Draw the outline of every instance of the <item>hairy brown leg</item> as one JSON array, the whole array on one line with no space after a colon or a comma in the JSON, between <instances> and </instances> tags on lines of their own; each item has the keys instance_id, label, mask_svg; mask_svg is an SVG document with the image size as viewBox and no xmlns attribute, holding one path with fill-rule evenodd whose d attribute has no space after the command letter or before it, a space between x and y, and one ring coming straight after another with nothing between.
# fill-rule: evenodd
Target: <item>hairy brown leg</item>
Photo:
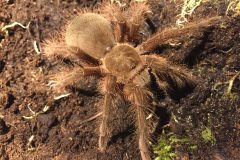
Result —
<instances>
[{"instance_id":1,"label":"hairy brown leg","mask_svg":"<svg viewBox=\"0 0 240 160\"><path fill-rule=\"evenodd\" d=\"M149 127L146 119L147 117L147 111L149 111L149 105L151 104L152 96L151 92L142 88L132 85L126 85L124 89L124 92L127 97L132 104L132 109L134 112L136 116L136 123L138 136L139 140L138 142L142 160L151 160L149 144L150 144L149 139L150 135L149 134Z\"/></svg>"},{"instance_id":2,"label":"hairy brown leg","mask_svg":"<svg viewBox=\"0 0 240 160\"><path fill-rule=\"evenodd\" d=\"M100 63L99 64L99 60L96 59L83 52L80 48L70 47L68 47L68 51L72 54L71 55L76 57L82 62L86 65L94 66L98 66Z\"/></svg>"},{"instance_id":3,"label":"hairy brown leg","mask_svg":"<svg viewBox=\"0 0 240 160\"><path fill-rule=\"evenodd\" d=\"M97 67L88 67L82 68L80 67L69 70L64 70L59 73L52 76L51 77L50 87L53 87L54 90L59 91L60 91L65 88L65 87L77 82L82 78L80 77L93 76L104 76L104 70L99 66Z\"/></svg>"},{"instance_id":4,"label":"hairy brown leg","mask_svg":"<svg viewBox=\"0 0 240 160\"><path fill-rule=\"evenodd\" d=\"M139 30L145 19L145 14L149 11L149 7L146 2L137 2L134 1L130 2L128 10L129 14L128 12L127 24L129 29L128 36L128 42L133 42L133 43L138 41L138 34Z\"/></svg>"},{"instance_id":5,"label":"hairy brown leg","mask_svg":"<svg viewBox=\"0 0 240 160\"><path fill-rule=\"evenodd\" d=\"M161 32L159 32L154 35L146 41L144 42L139 46L138 47L141 52L141 54L143 54L152 50L157 46L160 44L164 44L167 40L178 37L191 32L199 30L204 28L208 28L214 25L220 21L221 19L221 17L214 17L198 22L196 22L190 23L190 24L183 28L173 28L167 29Z\"/></svg>"},{"instance_id":6,"label":"hairy brown leg","mask_svg":"<svg viewBox=\"0 0 240 160\"><path fill-rule=\"evenodd\" d=\"M99 10L101 14L114 24L114 31L115 37L117 42L136 42L138 37L137 36L140 27L143 23L145 16L144 14L148 11L149 11L149 7L146 2L127 1L123 1L119 3L113 3L113 4L108 1L103 1L103 3Z\"/></svg>"},{"instance_id":7,"label":"hairy brown leg","mask_svg":"<svg viewBox=\"0 0 240 160\"><path fill-rule=\"evenodd\" d=\"M136 40L137 35L140 27L140 24L136 24L133 23L129 24L128 41L129 42L135 42Z\"/></svg>"},{"instance_id":8,"label":"hairy brown leg","mask_svg":"<svg viewBox=\"0 0 240 160\"><path fill-rule=\"evenodd\" d=\"M92 57L86 54L78 48L71 47L67 47L64 41L57 40L51 39L53 40L49 40L45 42L44 41L43 48L45 55L51 58L51 57L58 56L62 58L69 58L74 61L79 60L82 62L83 62L84 65L95 66L99 65L99 61Z\"/></svg>"},{"instance_id":9,"label":"hairy brown leg","mask_svg":"<svg viewBox=\"0 0 240 160\"><path fill-rule=\"evenodd\" d=\"M43 44L43 50L46 56L51 57L56 56L60 56L64 58L72 56L70 52L68 50L66 45L64 41L61 41L56 38L56 40L53 39L45 41Z\"/></svg>"},{"instance_id":10,"label":"hairy brown leg","mask_svg":"<svg viewBox=\"0 0 240 160\"><path fill-rule=\"evenodd\" d=\"M115 21L116 19L115 25L115 29L114 29L116 41L121 43L125 42L127 38L127 34L129 33L129 28L127 24L127 17L126 12L125 14L122 8L120 8L114 13Z\"/></svg>"},{"instance_id":11,"label":"hairy brown leg","mask_svg":"<svg viewBox=\"0 0 240 160\"><path fill-rule=\"evenodd\" d=\"M97 10L100 13L107 19L111 22L113 26L113 30L116 42L124 42L126 38L126 36L125 36L128 31L127 24L127 18L125 13L124 12L124 6L119 6L122 4L120 3L111 3L111 2L107 0L103 0L103 1L100 6Z\"/></svg>"},{"instance_id":12,"label":"hairy brown leg","mask_svg":"<svg viewBox=\"0 0 240 160\"><path fill-rule=\"evenodd\" d=\"M109 126L109 121L110 109L115 105L114 103L114 99L116 88L116 77L111 75L107 75L104 80L102 88L104 95L104 100L102 108L101 107L102 117L101 122L99 130L99 150L102 152L106 150L107 144L111 136L111 130Z\"/></svg>"},{"instance_id":13,"label":"hairy brown leg","mask_svg":"<svg viewBox=\"0 0 240 160\"><path fill-rule=\"evenodd\" d=\"M147 16L145 20L150 29L152 34L154 34L157 30L157 28L152 20L148 17Z\"/></svg>"},{"instance_id":14,"label":"hairy brown leg","mask_svg":"<svg viewBox=\"0 0 240 160\"><path fill-rule=\"evenodd\" d=\"M156 80L160 88L167 91L171 91L174 87L181 88L183 88L187 86L192 87L194 87L196 83L196 81L195 79L189 72L186 68L182 66L176 65L168 61L164 58L156 55L145 55L140 57L142 58L142 59L148 66L153 71L151 71L156 78Z\"/></svg>"},{"instance_id":15,"label":"hairy brown leg","mask_svg":"<svg viewBox=\"0 0 240 160\"><path fill-rule=\"evenodd\" d=\"M125 40L125 35L127 31L128 33L128 27L127 29L126 21L120 21L119 23L118 21L118 26L116 27L118 27L115 32L117 33L115 33L116 39L116 41L121 43L122 42L126 41Z\"/></svg>"}]
</instances>

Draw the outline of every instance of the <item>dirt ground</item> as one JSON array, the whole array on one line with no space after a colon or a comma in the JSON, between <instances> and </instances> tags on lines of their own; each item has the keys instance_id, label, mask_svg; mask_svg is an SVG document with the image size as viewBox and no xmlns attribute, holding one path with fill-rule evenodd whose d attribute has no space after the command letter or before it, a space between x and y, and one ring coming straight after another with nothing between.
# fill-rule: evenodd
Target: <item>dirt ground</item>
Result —
<instances>
[{"instance_id":1,"label":"dirt ground","mask_svg":"<svg viewBox=\"0 0 240 160\"><path fill-rule=\"evenodd\" d=\"M53 101L54 95L47 85L48 81L47 77L54 69L58 62L49 61L42 53L38 54L34 48L35 41L40 47L43 41L63 26L70 17L83 7L92 7L98 2L94 0L90 1L68 0L57 1L37 0L26 1L20 0L0 0L0 27L10 24L16 21L26 25L31 22L28 30L18 26L8 30L8 35L0 31L0 159L4 160L31 159L42 160L48 159L65 160L69 159L90 160L100 159L105 160L140 160L140 155L134 130L131 122L126 126L124 131L115 135L108 147L106 153L99 153L98 148L98 121L94 120L86 123L81 122L98 113L97 109L102 96L97 90L96 85L98 80L92 77L85 79L71 89L71 94L67 97ZM240 17L224 15L228 4L220 0L218 4L206 3L196 9L193 15L189 20L194 21L218 15L222 16L220 23L207 29L189 33L173 40L173 42L181 45L161 45L154 52L166 57L175 62L185 64L197 79L197 86L193 91L182 98L173 100L168 97L159 101L160 126L168 123L170 115L174 116L176 122L171 126L174 133L183 137L188 137L197 148L190 151L186 145L177 146L178 158L210 160L240 160L240 78L239 74L240 70ZM153 20L160 31L164 28L175 25L177 17L181 10L180 3L172 1L157 0L149 2L153 12ZM201 135L206 128L210 128L214 137L214 141L206 142ZM36 113L41 112L46 105L51 107L47 112L32 118L22 118L34 116L29 107ZM160 136L160 131L153 134L156 138Z\"/></svg>"}]
</instances>

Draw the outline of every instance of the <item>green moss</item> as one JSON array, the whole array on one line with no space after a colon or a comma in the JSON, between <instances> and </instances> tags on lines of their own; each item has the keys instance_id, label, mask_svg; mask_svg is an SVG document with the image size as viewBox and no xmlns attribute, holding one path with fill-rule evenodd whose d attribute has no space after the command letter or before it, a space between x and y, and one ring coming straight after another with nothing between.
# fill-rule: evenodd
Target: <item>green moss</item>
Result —
<instances>
[{"instance_id":1,"label":"green moss","mask_svg":"<svg viewBox=\"0 0 240 160\"><path fill-rule=\"evenodd\" d=\"M212 146L213 145L217 142L216 141L215 137L210 127L206 127L201 133L201 135L204 141L207 142L211 142Z\"/></svg>"},{"instance_id":2,"label":"green moss","mask_svg":"<svg viewBox=\"0 0 240 160\"><path fill-rule=\"evenodd\" d=\"M153 147L154 152L156 155L156 156L155 160L171 160L175 158L176 157L176 153L174 151L173 142L171 142L172 139L176 139L173 136L175 135L169 135L170 137L169 139L168 137L163 131L163 133L160 139L159 140L157 145Z\"/></svg>"},{"instance_id":3,"label":"green moss","mask_svg":"<svg viewBox=\"0 0 240 160\"><path fill-rule=\"evenodd\" d=\"M205 129L201 132L201 136L206 143L209 142L213 145L215 145L216 141L216 139L212 130L211 125L212 127L212 122L210 114L208 114L208 124L206 128L205 126Z\"/></svg>"},{"instance_id":4,"label":"green moss","mask_svg":"<svg viewBox=\"0 0 240 160\"><path fill-rule=\"evenodd\" d=\"M179 137L173 133L171 132L167 134L163 131L161 136L159 140L157 145L153 146L154 153L156 154L156 158L153 160L172 160L176 158L177 156L177 154L175 152L175 147L178 146L185 144L189 145L189 150L194 150L198 147L197 146L192 144L188 138L183 138Z\"/></svg>"}]
</instances>

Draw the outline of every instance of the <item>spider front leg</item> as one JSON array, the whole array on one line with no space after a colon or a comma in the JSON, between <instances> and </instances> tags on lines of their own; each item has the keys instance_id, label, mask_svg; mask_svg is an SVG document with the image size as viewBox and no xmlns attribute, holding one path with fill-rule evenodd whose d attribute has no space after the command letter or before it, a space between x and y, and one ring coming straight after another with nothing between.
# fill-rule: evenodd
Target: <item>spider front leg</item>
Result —
<instances>
[{"instance_id":1,"label":"spider front leg","mask_svg":"<svg viewBox=\"0 0 240 160\"><path fill-rule=\"evenodd\" d=\"M142 159L143 160L151 160L150 152L149 149L150 151L149 143L150 145L149 138L150 138L149 131L150 126L148 125L147 118L147 112L151 110L149 107L151 103L152 99L152 93L149 91L140 87L132 85L126 85L124 89L124 92L128 99L132 104L132 110L134 111L136 118L136 123L138 135L138 139L139 148Z\"/></svg>"},{"instance_id":2,"label":"spider front leg","mask_svg":"<svg viewBox=\"0 0 240 160\"><path fill-rule=\"evenodd\" d=\"M107 1L103 1L102 4L99 9L98 9L100 13L112 23L113 30L116 42L124 42L126 38L126 36L125 36L128 31L126 20L127 21L126 13L125 15L124 10L124 6L120 6L123 5L118 1L120 3L114 3Z\"/></svg>"},{"instance_id":3,"label":"spider front leg","mask_svg":"<svg viewBox=\"0 0 240 160\"><path fill-rule=\"evenodd\" d=\"M144 42L139 46L138 47L141 53L142 54L146 54L144 53L149 52L156 48L158 45L166 43L168 40L182 36L182 35L190 33L194 31L200 31L198 30L209 28L213 26L218 23L221 19L221 17L217 16L218 17L213 17L199 22L195 22L189 23L186 27L180 28L174 28L166 29L161 32L159 32L155 34L146 41Z\"/></svg>"},{"instance_id":4,"label":"spider front leg","mask_svg":"<svg viewBox=\"0 0 240 160\"><path fill-rule=\"evenodd\" d=\"M146 12L149 12L149 7L147 3L145 2L128 1L123 1L122 4L119 0L117 3L111 3L107 1L108 2L105 1L100 9L100 13L104 15L108 20L112 22L114 30L114 34L117 42L123 43L124 42L128 42L135 43L139 41L138 33L140 28L144 21Z\"/></svg>"},{"instance_id":5,"label":"spider front leg","mask_svg":"<svg viewBox=\"0 0 240 160\"><path fill-rule=\"evenodd\" d=\"M139 30L144 21L146 16L149 11L150 13L149 5L145 2L141 2L132 1L129 5L129 13L127 21L129 30L128 35L128 42L132 42L134 43L138 42L138 38Z\"/></svg>"}]
</instances>

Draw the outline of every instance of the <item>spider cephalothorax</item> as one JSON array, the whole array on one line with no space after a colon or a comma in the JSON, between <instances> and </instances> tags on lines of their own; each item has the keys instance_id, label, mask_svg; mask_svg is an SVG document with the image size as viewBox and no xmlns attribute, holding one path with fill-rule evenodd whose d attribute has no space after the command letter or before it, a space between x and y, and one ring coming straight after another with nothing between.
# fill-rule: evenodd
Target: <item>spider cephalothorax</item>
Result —
<instances>
[{"instance_id":1,"label":"spider cephalothorax","mask_svg":"<svg viewBox=\"0 0 240 160\"><path fill-rule=\"evenodd\" d=\"M102 116L99 133L99 147L100 151L105 151L109 140L111 136L111 131L109 128L109 120L110 108L121 107L114 103L117 96L119 101L126 101L130 103L136 117L135 121L138 135L140 152L143 160L150 160L149 143L149 136L148 123L146 119L148 110L151 110L152 103L155 98L153 87L150 87L152 83L156 84L158 89L167 94L172 92L176 92L178 88L193 87L196 83L185 67L178 66L157 55L149 54L155 47L166 42L168 40L174 38L191 31L196 31L209 26L219 20L219 17L210 18L210 19L191 24L183 28L173 28L167 29L162 32L158 32L144 42L139 44L139 31L144 21L144 16L148 9L147 4L136 2L122 8L117 5L104 4L97 13L82 13L69 22L63 35L64 40L54 39L46 41L44 49L47 56L58 55L69 58L73 61L82 61L83 65L75 67L72 69L55 75L55 82L52 86L56 91L77 82L81 77L94 76L103 77L102 92L104 96L104 102L101 108ZM136 12L134 10L137 8L141 9Z\"/></svg>"}]
</instances>

